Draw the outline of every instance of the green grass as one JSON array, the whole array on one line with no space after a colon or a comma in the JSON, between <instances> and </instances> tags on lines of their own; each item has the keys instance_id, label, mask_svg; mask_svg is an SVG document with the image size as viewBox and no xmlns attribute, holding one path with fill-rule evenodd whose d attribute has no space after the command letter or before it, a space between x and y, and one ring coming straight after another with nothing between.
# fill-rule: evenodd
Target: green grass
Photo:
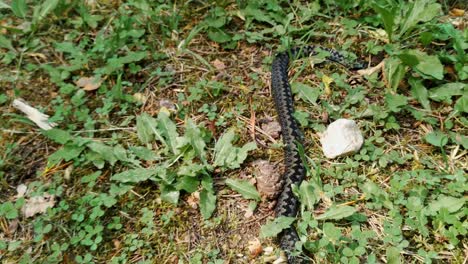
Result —
<instances>
[{"instance_id":1,"label":"green grass","mask_svg":"<svg viewBox=\"0 0 468 264\"><path fill-rule=\"evenodd\" d=\"M274 53L294 46L317 44L342 50L348 57L366 59L373 67L383 60L385 66L370 75L357 75L338 65L311 66L311 58L292 63L290 77L296 101L296 116L305 135L304 157L309 168L308 177L296 190L301 202L301 212L294 224L299 233L303 250L320 263L464 263L467 225L466 192L467 149L468 73L466 14L463 2L419 0L413 2L379 1L319 1L309 2L272 0L247 3L243 1L118 1L13 0L0 2L0 231L0 262L5 263L251 263L261 263L270 257L265 252L251 257L247 242L259 239L263 247L274 246L273 255L280 256L272 237L292 219L272 220L272 202L260 198L255 186L255 160L267 160L273 164L282 160L281 140L261 127L276 115L270 95L270 68ZM363 148L353 155L332 160L325 160L318 143L318 135L330 122L342 117L355 119L366 137ZM42 132L10 103L20 97L49 116L58 127ZM51 196L53 206L31 217L26 217L22 209L33 197ZM92 88L86 90L78 83L92 79ZM17 195L20 184L28 187L25 194Z\"/></svg>"}]
</instances>

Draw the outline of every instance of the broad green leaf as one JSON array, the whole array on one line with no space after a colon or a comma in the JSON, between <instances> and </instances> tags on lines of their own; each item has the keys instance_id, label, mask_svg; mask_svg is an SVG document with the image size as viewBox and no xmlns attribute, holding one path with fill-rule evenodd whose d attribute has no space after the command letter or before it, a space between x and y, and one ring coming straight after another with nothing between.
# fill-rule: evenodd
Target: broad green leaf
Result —
<instances>
[{"instance_id":1,"label":"broad green leaf","mask_svg":"<svg viewBox=\"0 0 468 264\"><path fill-rule=\"evenodd\" d=\"M298 94L299 98L300 98L313 104L315 104L318 98L321 93L320 89L317 88L313 88L308 85L296 82L292 82L294 83L291 83L291 89Z\"/></svg>"},{"instance_id":2,"label":"broad green leaf","mask_svg":"<svg viewBox=\"0 0 468 264\"><path fill-rule=\"evenodd\" d=\"M50 139L60 144L64 144L72 140L72 137L68 131L63 130L55 128L49 130L43 131L43 134L47 136Z\"/></svg>"},{"instance_id":3,"label":"broad green leaf","mask_svg":"<svg viewBox=\"0 0 468 264\"><path fill-rule=\"evenodd\" d=\"M462 113L468 113L468 95L465 95L463 96L457 100L456 105L455 103L454 109Z\"/></svg>"},{"instance_id":4,"label":"broad green leaf","mask_svg":"<svg viewBox=\"0 0 468 264\"><path fill-rule=\"evenodd\" d=\"M8 202L0 203L0 216L3 216L8 219L14 219L18 217L18 211L17 209L11 201L6 201Z\"/></svg>"},{"instance_id":5,"label":"broad green leaf","mask_svg":"<svg viewBox=\"0 0 468 264\"><path fill-rule=\"evenodd\" d=\"M324 223L323 228L323 232L326 237L330 240L334 242L338 241L341 238L342 234L340 229L338 228L332 223L326 222L328 223Z\"/></svg>"},{"instance_id":6,"label":"broad green leaf","mask_svg":"<svg viewBox=\"0 0 468 264\"><path fill-rule=\"evenodd\" d=\"M234 131L232 129L227 132L220 137L215 146L215 155L214 166L233 169L239 168L242 163L247 157L249 151L256 149L256 145L253 141L246 144L241 148L233 146L232 143L235 137Z\"/></svg>"},{"instance_id":7,"label":"broad green leaf","mask_svg":"<svg viewBox=\"0 0 468 264\"><path fill-rule=\"evenodd\" d=\"M437 56L429 55L419 50L407 50L400 56L407 57L411 57L417 59L418 64L412 61L410 66L415 70L422 74L424 78L429 79L436 78L434 79L443 80L443 66ZM409 61L408 59L404 61Z\"/></svg>"},{"instance_id":8,"label":"broad green leaf","mask_svg":"<svg viewBox=\"0 0 468 264\"><path fill-rule=\"evenodd\" d=\"M450 99L451 97L461 95L466 91L468 92L468 84L457 82L455 83L447 83L437 87L429 90L429 98L435 101L442 101Z\"/></svg>"},{"instance_id":9,"label":"broad green leaf","mask_svg":"<svg viewBox=\"0 0 468 264\"><path fill-rule=\"evenodd\" d=\"M158 125L158 129L159 131L161 136L165 138L165 142L166 144L174 155L176 155L180 152L177 148L177 139L178 135L176 126L174 122L169 118L169 114L164 111L160 111L158 115L157 123Z\"/></svg>"},{"instance_id":10,"label":"broad green leaf","mask_svg":"<svg viewBox=\"0 0 468 264\"><path fill-rule=\"evenodd\" d=\"M12 42L11 41L11 40L2 35L0 35L0 47L3 48L9 49L11 51L16 53L15 47L14 49Z\"/></svg>"},{"instance_id":11,"label":"broad green leaf","mask_svg":"<svg viewBox=\"0 0 468 264\"><path fill-rule=\"evenodd\" d=\"M337 220L345 218L350 216L356 212L356 208L349 206L332 206L324 213L316 217L315 218L315 219L320 220L328 220L332 219L333 220Z\"/></svg>"},{"instance_id":12,"label":"broad green leaf","mask_svg":"<svg viewBox=\"0 0 468 264\"><path fill-rule=\"evenodd\" d=\"M312 183L307 181L304 181L300 184L299 191L301 202L301 204L305 205L306 208L311 211L314 210L314 207L317 201L318 197L315 186Z\"/></svg>"},{"instance_id":13,"label":"broad green leaf","mask_svg":"<svg viewBox=\"0 0 468 264\"><path fill-rule=\"evenodd\" d=\"M429 101L428 96L428 92L426 88L423 84L421 79L411 78L409 79L409 83L411 86L411 93L414 98L427 110L431 110L430 102Z\"/></svg>"},{"instance_id":14,"label":"broad green leaf","mask_svg":"<svg viewBox=\"0 0 468 264\"><path fill-rule=\"evenodd\" d=\"M214 211L216 207L216 197L214 193L213 183L213 179L208 175L204 175L202 178L201 182L202 190L200 193L200 209L202 216L206 219L210 218Z\"/></svg>"},{"instance_id":15,"label":"broad green leaf","mask_svg":"<svg viewBox=\"0 0 468 264\"><path fill-rule=\"evenodd\" d=\"M436 215L442 208L446 208L450 213L455 213L465 205L467 199L465 197L457 198L449 196L441 195L438 199L438 200L431 202L428 206L428 210L427 212L431 215Z\"/></svg>"},{"instance_id":16,"label":"broad green leaf","mask_svg":"<svg viewBox=\"0 0 468 264\"><path fill-rule=\"evenodd\" d=\"M458 133L450 132L450 137L452 141L453 141L457 144L462 146L463 148L468 149L468 136L466 135L462 135Z\"/></svg>"},{"instance_id":17,"label":"broad green leaf","mask_svg":"<svg viewBox=\"0 0 468 264\"><path fill-rule=\"evenodd\" d=\"M54 165L59 163L62 159L66 161L69 161L79 156L84 149L85 147L80 146L76 146L75 144L68 143L48 157L48 160L51 164L48 165Z\"/></svg>"},{"instance_id":18,"label":"broad green leaf","mask_svg":"<svg viewBox=\"0 0 468 264\"><path fill-rule=\"evenodd\" d=\"M393 57L391 57L385 60L385 75L387 79L387 88L388 88L393 91L396 91L398 87L400 82L403 78L406 72L405 67L402 63L400 59Z\"/></svg>"},{"instance_id":19,"label":"broad green leaf","mask_svg":"<svg viewBox=\"0 0 468 264\"><path fill-rule=\"evenodd\" d=\"M211 40L216 42L219 43L226 43L232 40L232 37L221 29L216 28L212 28L208 31L207 35Z\"/></svg>"},{"instance_id":20,"label":"broad green leaf","mask_svg":"<svg viewBox=\"0 0 468 264\"><path fill-rule=\"evenodd\" d=\"M264 238L273 237L277 236L281 231L290 227L295 220L295 218L293 217L279 216L272 221L268 221L266 224L261 227L260 234L260 238Z\"/></svg>"},{"instance_id":21,"label":"broad green leaf","mask_svg":"<svg viewBox=\"0 0 468 264\"><path fill-rule=\"evenodd\" d=\"M145 51L141 51L137 52L128 52L128 54L122 57L115 57L107 60L107 64L103 67L96 70L95 73L98 74L104 75L108 75L118 70L121 70L125 64L134 63L132 62L137 62L147 57L147 52Z\"/></svg>"},{"instance_id":22,"label":"broad green leaf","mask_svg":"<svg viewBox=\"0 0 468 264\"><path fill-rule=\"evenodd\" d=\"M399 112L403 106L406 106L408 102L408 98L402 95L398 94L392 95L394 94L387 93L385 96L385 100L387 104L389 110L393 112Z\"/></svg>"},{"instance_id":23,"label":"broad green leaf","mask_svg":"<svg viewBox=\"0 0 468 264\"><path fill-rule=\"evenodd\" d=\"M381 16L383 24L384 24L384 28L389 38L389 41L392 42L392 38L394 30L394 24L395 19L397 16L397 11L398 9L394 6L383 6L379 4L375 1L373 1L371 5L372 8Z\"/></svg>"},{"instance_id":24,"label":"broad green leaf","mask_svg":"<svg viewBox=\"0 0 468 264\"><path fill-rule=\"evenodd\" d=\"M158 158L158 157L152 150L145 147L135 146L130 146L129 149L131 152L135 154L138 158L146 161L150 161L157 160Z\"/></svg>"},{"instance_id":25,"label":"broad green leaf","mask_svg":"<svg viewBox=\"0 0 468 264\"><path fill-rule=\"evenodd\" d=\"M131 169L111 176L111 180L112 180L124 183L136 183L147 180L152 177L157 175L161 173L161 170L165 170L161 167L157 167L155 168L143 168Z\"/></svg>"},{"instance_id":26,"label":"broad green leaf","mask_svg":"<svg viewBox=\"0 0 468 264\"><path fill-rule=\"evenodd\" d=\"M173 185L161 184L160 186L161 194L161 198L162 200L173 204L176 205L178 202L180 194L181 193L172 186Z\"/></svg>"},{"instance_id":27,"label":"broad green leaf","mask_svg":"<svg viewBox=\"0 0 468 264\"><path fill-rule=\"evenodd\" d=\"M13 0L11 3L11 8L13 12L15 15L16 16L20 18L24 18L26 15L27 9L26 0Z\"/></svg>"},{"instance_id":28,"label":"broad green leaf","mask_svg":"<svg viewBox=\"0 0 468 264\"><path fill-rule=\"evenodd\" d=\"M194 150L197 155L204 164L207 164L206 154L205 147L206 145L202 137L200 129L196 126L192 119L189 118L186 123L186 128L185 137Z\"/></svg>"},{"instance_id":29,"label":"broad green leaf","mask_svg":"<svg viewBox=\"0 0 468 264\"><path fill-rule=\"evenodd\" d=\"M203 189L200 193L200 210L202 215L204 219L206 219L210 218L214 211L216 207L216 196L215 196L213 191L211 190Z\"/></svg>"},{"instance_id":30,"label":"broad green leaf","mask_svg":"<svg viewBox=\"0 0 468 264\"><path fill-rule=\"evenodd\" d=\"M165 141L156 129L157 125L157 121L146 113L144 113L139 116L137 116L136 121L137 133L138 137L142 143L147 144L152 142L156 136L157 139L163 142Z\"/></svg>"},{"instance_id":31,"label":"broad green leaf","mask_svg":"<svg viewBox=\"0 0 468 264\"><path fill-rule=\"evenodd\" d=\"M187 176L185 176L177 180L177 190L184 190L188 192L188 193L192 193L196 191L199 185L199 180L195 177Z\"/></svg>"},{"instance_id":32,"label":"broad green leaf","mask_svg":"<svg viewBox=\"0 0 468 264\"><path fill-rule=\"evenodd\" d=\"M230 188L239 193L246 199L253 199L257 201L261 200L260 196L256 188L249 182L244 180L228 179L227 178L226 183Z\"/></svg>"},{"instance_id":33,"label":"broad green leaf","mask_svg":"<svg viewBox=\"0 0 468 264\"><path fill-rule=\"evenodd\" d=\"M90 142L87 146L88 148L97 153L101 156L102 159L107 161L112 165L114 165L117 160L116 156L114 155L114 151L113 147L104 144L100 142L94 141L95 142Z\"/></svg>"},{"instance_id":34,"label":"broad green leaf","mask_svg":"<svg viewBox=\"0 0 468 264\"><path fill-rule=\"evenodd\" d=\"M388 247L386 251L387 259L387 263L390 264L400 264L401 262L401 260L400 249L399 249L395 247Z\"/></svg>"},{"instance_id":35,"label":"broad green leaf","mask_svg":"<svg viewBox=\"0 0 468 264\"><path fill-rule=\"evenodd\" d=\"M404 11L403 18L401 22L400 31L401 36L408 32L408 33L415 27L417 23L421 22L425 22L430 20L440 13L441 9L440 4L432 3L431 4L432 0L417 0L413 2L407 2Z\"/></svg>"},{"instance_id":36,"label":"broad green leaf","mask_svg":"<svg viewBox=\"0 0 468 264\"><path fill-rule=\"evenodd\" d=\"M442 132L438 131L434 131L434 132L429 133L425 136L425 140L429 143L433 145L438 147L442 147L445 146L448 142L448 137Z\"/></svg>"},{"instance_id":37,"label":"broad green leaf","mask_svg":"<svg viewBox=\"0 0 468 264\"><path fill-rule=\"evenodd\" d=\"M35 9L33 16L33 24L35 24L43 19L51 12L55 9L59 1L60 0L45 0L39 7L38 9Z\"/></svg>"}]
</instances>

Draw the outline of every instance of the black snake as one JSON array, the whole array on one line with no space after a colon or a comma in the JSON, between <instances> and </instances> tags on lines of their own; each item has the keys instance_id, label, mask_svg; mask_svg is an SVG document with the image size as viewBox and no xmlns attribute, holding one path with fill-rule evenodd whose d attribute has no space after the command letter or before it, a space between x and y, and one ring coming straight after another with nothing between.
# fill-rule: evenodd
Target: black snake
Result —
<instances>
[{"instance_id":1,"label":"black snake","mask_svg":"<svg viewBox=\"0 0 468 264\"><path fill-rule=\"evenodd\" d=\"M294 110L293 98L288 78L288 67L290 59L299 58L311 55L316 55L320 49L330 53L325 59L342 64L349 68L356 69L363 68L365 64L357 63L351 65L347 63L345 57L336 51L331 49L312 46L301 47L295 48L288 51L277 54L272 64L271 81L272 93L281 128L284 146L284 156L285 172L283 178L283 189L278 199L275 210L276 216L281 216L296 217L298 209L298 200L294 195L292 189L292 184L299 185L304 178L306 172L299 153L298 144L302 144L301 136L301 132L298 125L293 116ZM299 241L299 236L293 227L289 227L281 232L278 237L280 247L287 253L288 263L305 263L304 258L293 256L290 253L294 251L296 242Z\"/></svg>"}]
</instances>

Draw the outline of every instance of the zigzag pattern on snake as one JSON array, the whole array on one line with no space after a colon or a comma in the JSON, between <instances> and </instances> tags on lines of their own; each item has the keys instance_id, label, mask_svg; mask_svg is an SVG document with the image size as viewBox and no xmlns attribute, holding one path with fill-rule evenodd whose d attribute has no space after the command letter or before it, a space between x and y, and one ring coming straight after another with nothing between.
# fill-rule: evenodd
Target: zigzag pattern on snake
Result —
<instances>
[{"instance_id":1,"label":"zigzag pattern on snake","mask_svg":"<svg viewBox=\"0 0 468 264\"><path fill-rule=\"evenodd\" d=\"M281 129L284 146L284 159L285 171L283 177L283 189L278 199L275 210L276 217L281 216L296 217L298 209L298 201L292 191L292 184L299 185L304 178L306 172L298 150L298 144L302 144L301 136L301 132L297 123L293 116L294 110L293 98L288 78L288 69L290 58L299 58L311 55L316 55L320 49L329 52L327 60L339 63L349 68L354 69L364 68L364 64L358 63L350 65L346 61L345 57L336 51L331 49L313 46L308 46L294 48L288 51L277 54L272 64L271 77L271 81L272 93ZM293 256L289 253L294 251L296 242L299 241L299 237L293 226L282 231L278 236L279 246L287 253L288 263L305 263L305 258Z\"/></svg>"}]
</instances>

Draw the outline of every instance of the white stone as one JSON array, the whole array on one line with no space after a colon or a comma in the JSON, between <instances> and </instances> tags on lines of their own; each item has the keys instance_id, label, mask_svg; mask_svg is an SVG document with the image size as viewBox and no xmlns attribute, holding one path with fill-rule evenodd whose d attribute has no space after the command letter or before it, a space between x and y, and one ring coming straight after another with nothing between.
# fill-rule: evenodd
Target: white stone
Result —
<instances>
[{"instance_id":1,"label":"white stone","mask_svg":"<svg viewBox=\"0 0 468 264\"><path fill-rule=\"evenodd\" d=\"M324 154L327 158L332 159L336 157L341 156L358 151L361 147L364 140L362 134L354 120L342 119L338 119L332 123L328 126L326 131L320 136L320 140Z\"/></svg>"}]
</instances>

